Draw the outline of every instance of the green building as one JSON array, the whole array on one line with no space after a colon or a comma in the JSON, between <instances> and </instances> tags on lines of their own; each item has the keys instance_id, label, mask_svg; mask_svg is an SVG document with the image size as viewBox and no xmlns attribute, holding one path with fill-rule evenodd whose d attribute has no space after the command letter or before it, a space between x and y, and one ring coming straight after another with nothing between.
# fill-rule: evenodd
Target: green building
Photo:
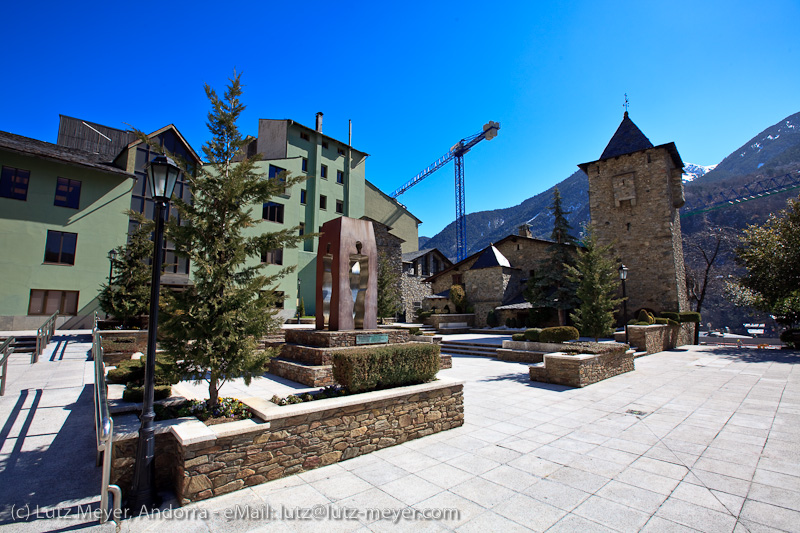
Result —
<instances>
[{"instance_id":1,"label":"green building","mask_svg":"<svg viewBox=\"0 0 800 533\"><path fill-rule=\"evenodd\" d=\"M134 175L110 164L94 153L60 146L4 132L0 132L0 261L0 330L20 330L37 329L53 312L62 311L57 327L85 327L90 316L97 307L96 297L102 283L107 282L109 271L108 251L126 241L128 219L123 211L129 207Z\"/></svg>"},{"instance_id":2,"label":"green building","mask_svg":"<svg viewBox=\"0 0 800 533\"><path fill-rule=\"evenodd\" d=\"M261 154L260 170L274 180L284 169L294 176L304 176L307 180L286 190L284 194L274 198L262 207L262 222L250 231L256 233L279 230L285 227L299 227L300 234L318 232L326 221L343 216L354 218L368 217L392 227L391 233L403 240L403 252L417 250L419 220L408 212L402 205L385 195L365 179L367 153L355 149L350 144L322 134L322 113L317 113L315 128L310 128L291 120L259 119L258 136L251 141L247 148L247 156ZM274 265L273 270L296 264L296 272L283 278L277 289L285 297L283 316L288 319L295 316L299 298L303 299L306 315L314 314L315 296L317 237L304 241L301 247L270 251L261 258L263 263Z\"/></svg>"},{"instance_id":3,"label":"green building","mask_svg":"<svg viewBox=\"0 0 800 533\"><path fill-rule=\"evenodd\" d=\"M0 132L0 163L3 167L0 188L0 242L4 253L0 257L0 330L31 329L40 326L45 317L60 309L59 327L86 327L97 307L96 298L102 284L109 282L109 251L125 243L130 223L124 211L129 208L153 218L152 202L145 188L145 165L153 156L148 145L129 132L61 115L57 145ZM259 119L258 133L245 148L248 156L260 154L259 168L269 179L277 179L282 171L307 178L262 206L252 206L263 220L249 231L261 233L295 226L299 232L317 233L325 222L341 216L356 218L368 217L389 227L388 231L402 241L402 252L417 251L419 219L367 181L365 167L368 154L322 133L322 113L318 113L315 129L290 120ZM313 315L315 302L317 237L295 248L266 251L260 259L271 273L287 266L297 266L293 273L284 277L276 288L285 298L283 316L288 319L295 316L299 298L303 298L306 314ZM172 124L149 134L149 138L186 161L191 173L203 162ZM191 266L185 258L176 257L167 240L163 248L165 271L161 279L165 286L180 287L191 283ZM190 202L191 196L188 179L177 184L174 195ZM174 206L170 217L178 216Z\"/></svg>"}]
</instances>

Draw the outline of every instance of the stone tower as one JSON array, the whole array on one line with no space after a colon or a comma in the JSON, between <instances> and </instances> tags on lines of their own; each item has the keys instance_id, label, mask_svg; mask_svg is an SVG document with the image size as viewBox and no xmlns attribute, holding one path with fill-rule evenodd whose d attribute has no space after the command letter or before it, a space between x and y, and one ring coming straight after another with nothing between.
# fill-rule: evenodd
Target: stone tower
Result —
<instances>
[{"instance_id":1,"label":"stone tower","mask_svg":"<svg viewBox=\"0 0 800 533\"><path fill-rule=\"evenodd\" d=\"M601 244L611 244L617 259L630 269L626 283L629 318L633 318L633 313L643 307L658 311L688 311L679 209L685 202L681 177L684 164L673 142L655 147L631 120L626 110L621 123L598 161L577 165L588 175L591 220Z\"/></svg>"}]
</instances>

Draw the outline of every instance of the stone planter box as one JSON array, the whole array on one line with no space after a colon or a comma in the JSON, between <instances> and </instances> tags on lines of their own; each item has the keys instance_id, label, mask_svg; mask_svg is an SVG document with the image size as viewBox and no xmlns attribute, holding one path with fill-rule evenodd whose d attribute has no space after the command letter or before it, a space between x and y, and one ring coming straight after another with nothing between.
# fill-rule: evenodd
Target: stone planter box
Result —
<instances>
[{"instance_id":1,"label":"stone planter box","mask_svg":"<svg viewBox=\"0 0 800 533\"><path fill-rule=\"evenodd\" d=\"M430 383L279 407L263 398L241 399L251 407L259 418L208 426L195 419L182 419L156 423L156 467L158 488L173 488L181 505L232 492L239 489L337 462L438 432L463 425L463 382L444 378ZM115 420L114 456L111 481L127 491L131 483L137 440L138 419L133 415L126 415L133 420Z\"/></svg>"},{"instance_id":2,"label":"stone planter box","mask_svg":"<svg viewBox=\"0 0 800 533\"><path fill-rule=\"evenodd\" d=\"M683 323L678 326L674 326L659 324L646 326L640 325L632 325L628 326L628 336L630 345L637 347L639 351L643 351L650 354L673 349L677 347L694 343L694 334L697 324L693 323Z\"/></svg>"},{"instance_id":3,"label":"stone planter box","mask_svg":"<svg viewBox=\"0 0 800 533\"><path fill-rule=\"evenodd\" d=\"M147 350L147 342L148 330L100 330L101 342L104 355L104 362L109 365L115 365L123 360L130 359L131 355L137 352L146 354Z\"/></svg>"},{"instance_id":4,"label":"stone planter box","mask_svg":"<svg viewBox=\"0 0 800 533\"><path fill-rule=\"evenodd\" d=\"M634 367L633 353L629 351L627 345L621 344L603 353L593 354L582 354L548 353L543 355L543 362L530 366L529 373L531 380L574 387L583 387L626 372L633 371Z\"/></svg>"}]
</instances>

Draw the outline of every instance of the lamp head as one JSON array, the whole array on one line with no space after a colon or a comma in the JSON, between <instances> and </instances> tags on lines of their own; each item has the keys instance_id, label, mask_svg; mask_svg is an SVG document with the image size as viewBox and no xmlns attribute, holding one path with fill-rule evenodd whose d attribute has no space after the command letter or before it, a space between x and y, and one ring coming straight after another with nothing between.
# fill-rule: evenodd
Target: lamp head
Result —
<instances>
[{"instance_id":1,"label":"lamp head","mask_svg":"<svg viewBox=\"0 0 800 533\"><path fill-rule=\"evenodd\" d=\"M180 167L170 158L164 155L156 155L146 167L147 171L148 184L154 200L169 201L181 172Z\"/></svg>"}]
</instances>

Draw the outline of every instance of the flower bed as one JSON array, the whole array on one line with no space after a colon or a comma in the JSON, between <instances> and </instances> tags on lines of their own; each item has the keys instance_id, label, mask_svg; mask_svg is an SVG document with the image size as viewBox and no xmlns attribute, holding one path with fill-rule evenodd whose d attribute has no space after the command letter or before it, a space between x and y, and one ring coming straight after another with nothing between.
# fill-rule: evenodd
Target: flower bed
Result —
<instances>
[{"instance_id":1,"label":"flower bed","mask_svg":"<svg viewBox=\"0 0 800 533\"><path fill-rule=\"evenodd\" d=\"M249 486L330 464L463 425L463 382L444 378L433 382L279 407L263 398L242 398L255 415L253 419L208 426L195 419L182 419L158 422L156 430L156 454L157 484L161 488L174 490L182 504L217 496ZM138 425L135 415L125 415L131 419L115 420L114 454L112 482L127 490L131 483Z\"/></svg>"}]
</instances>

